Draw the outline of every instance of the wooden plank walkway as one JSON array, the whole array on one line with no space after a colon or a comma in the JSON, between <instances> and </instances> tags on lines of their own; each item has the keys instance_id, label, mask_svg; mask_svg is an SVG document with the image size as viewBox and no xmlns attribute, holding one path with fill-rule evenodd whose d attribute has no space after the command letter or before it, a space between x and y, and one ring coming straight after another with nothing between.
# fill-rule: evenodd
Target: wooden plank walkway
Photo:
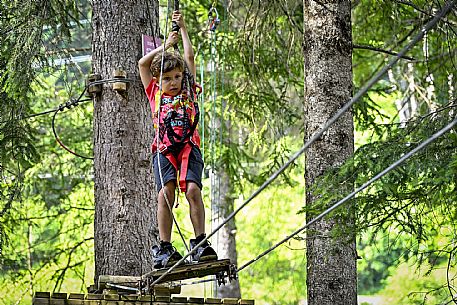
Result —
<instances>
[{"instance_id":1,"label":"wooden plank walkway","mask_svg":"<svg viewBox=\"0 0 457 305\"><path fill-rule=\"evenodd\" d=\"M33 299L33 305L116 305L144 305L148 304L159 305L186 305L209 304L220 304L253 305L255 304L254 300L230 298L218 299L220 298L207 298L172 296L160 296L148 295L144 296L119 294L111 292L102 294L57 293L43 292L36 292Z\"/></svg>"},{"instance_id":2,"label":"wooden plank walkway","mask_svg":"<svg viewBox=\"0 0 457 305\"><path fill-rule=\"evenodd\" d=\"M221 260L197 263L181 265L172 270L167 274L169 268L165 268L154 270L141 277L137 276L119 276L103 275L99 276L98 285L98 290L102 290L106 288L118 289L122 290L122 287L130 287L136 289L140 286L150 292L157 288L161 285L172 282L195 278L199 278L214 274L219 284L225 284L227 278L229 280L236 279L235 265L231 264L229 259ZM165 274L166 275L151 287L148 286Z\"/></svg>"},{"instance_id":3,"label":"wooden plank walkway","mask_svg":"<svg viewBox=\"0 0 457 305\"><path fill-rule=\"evenodd\" d=\"M173 270L157 283L157 284L166 282L183 280L187 279L203 277L210 275L217 275L223 273L228 277L232 276L234 271L231 268L231 264L229 259L224 259L222 260L213 261L191 264L187 264L177 267ZM167 272L169 268L161 268L148 273L148 277L154 281Z\"/></svg>"}]
</instances>

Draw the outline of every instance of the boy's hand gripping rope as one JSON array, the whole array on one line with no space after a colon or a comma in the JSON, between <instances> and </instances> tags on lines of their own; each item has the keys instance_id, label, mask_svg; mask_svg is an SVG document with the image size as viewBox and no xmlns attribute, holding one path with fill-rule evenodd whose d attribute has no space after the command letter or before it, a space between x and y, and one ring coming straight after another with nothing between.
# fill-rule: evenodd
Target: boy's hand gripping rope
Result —
<instances>
[{"instance_id":1,"label":"boy's hand gripping rope","mask_svg":"<svg viewBox=\"0 0 457 305\"><path fill-rule=\"evenodd\" d=\"M174 32L178 32L180 29L179 24L178 26L177 22L173 21L172 24L172 31ZM174 11L179 11L179 0L174 0ZM177 48L176 44L175 46L175 50Z\"/></svg>"}]
</instances>

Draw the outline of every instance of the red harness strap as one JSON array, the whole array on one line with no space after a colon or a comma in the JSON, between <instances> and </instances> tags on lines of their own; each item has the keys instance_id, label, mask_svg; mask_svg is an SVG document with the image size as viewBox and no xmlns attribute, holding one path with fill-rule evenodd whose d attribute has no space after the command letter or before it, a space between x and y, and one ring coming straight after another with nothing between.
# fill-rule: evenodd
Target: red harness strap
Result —
<instances>
[{"instance_id":1,"label":"red harness strap","mask_svg":"<svg viewBox=\"0 0 457 305\"><path fill-rule=\"evenodd\" d=\"M181 150L177 158L173 154L169 152L164 152L165 156L179 173L179 179L178 183L181 191L185 193L187 188L187 184L186 182L189 160L190 154L192 150L192 146L191 142L187 142Z\"/></svg>"}]
</instances>

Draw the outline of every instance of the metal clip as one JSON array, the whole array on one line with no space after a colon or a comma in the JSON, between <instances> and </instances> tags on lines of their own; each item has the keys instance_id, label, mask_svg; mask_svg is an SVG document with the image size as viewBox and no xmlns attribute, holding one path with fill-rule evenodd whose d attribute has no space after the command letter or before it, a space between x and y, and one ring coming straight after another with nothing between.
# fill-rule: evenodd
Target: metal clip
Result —
<instances>
[{"instance_id":1,"label":"metal clip","mask_svg":"<svg viewBox=\"0 0 457 305\"><path fill-rule=\"evenodd\" d=\"M220 23L220 21L218 13L215 7L213 7L215 6L211 7L208 13L208 29L214 33L217 28L217 27Z\"/></svg>"}]
</instances>

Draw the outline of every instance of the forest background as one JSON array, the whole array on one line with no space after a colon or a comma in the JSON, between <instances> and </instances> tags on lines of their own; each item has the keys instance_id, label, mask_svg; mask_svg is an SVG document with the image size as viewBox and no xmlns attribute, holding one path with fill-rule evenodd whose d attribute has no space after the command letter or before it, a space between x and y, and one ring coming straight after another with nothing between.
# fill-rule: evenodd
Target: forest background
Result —
<instances>
[{"instance_id":1,"label":"forest background","mask_svg":"<svg viewBox=\"0 0 457 305\"><path fill-rule=\"evenodd\" d=\"M94 209L92 160L74 156L57 145L51 126L55 111L40 115L80 96L90 69L91 3L52 0L39 2L1 1L0 12L0 90L1 104L0 169L2 177L0 199L0 304L29 304L34 291L85 292L94 275L93 225ZM303 105L303 3L299 1L239 1L215 3L222 21L214 37L205 32L211 1L182 1L182 7L196 51L198 71L205 89L204 124L205 136L204 156L208 171L218 167L224 159L231 166L226 169L234 185L233 195L238 205L302 146L304 122ZM457 134L454 129L357 197L358 249L358 293L382 295L386 304L455 304L456 222ZM455 85L457 30L456 7L353 107L357 153L346 164L332 171L316 184L316 191L322 194L322 206L336 198L339 182L351 179L359 186L456 117ZM396 54L443 5L445 1L361 1L352 1L353 63L355 92ZM235 219L238 261L244 263L305 223L304 189L302 157ZM305 242L303 235L285 244L240 274L240 284L243 297L256 299L258 304L298 304L306 298ZM92 104L84 101L77 106L59 111L55 119L55 128L64 143L83 156L92 156ZM192 233L186 207L175 210L186 237L190 239ZM215 184L207 177L203 191L210 216ZM191 294L210 296L214 288L208 284L186 290ZM216 120L230 121L230 128L211 128ZM166 3L161 3L161 29L165 28ZM176 242L180 251L185 248ZM216 234L213 243L219 242Z\"/></svg>"}]
</instances>

